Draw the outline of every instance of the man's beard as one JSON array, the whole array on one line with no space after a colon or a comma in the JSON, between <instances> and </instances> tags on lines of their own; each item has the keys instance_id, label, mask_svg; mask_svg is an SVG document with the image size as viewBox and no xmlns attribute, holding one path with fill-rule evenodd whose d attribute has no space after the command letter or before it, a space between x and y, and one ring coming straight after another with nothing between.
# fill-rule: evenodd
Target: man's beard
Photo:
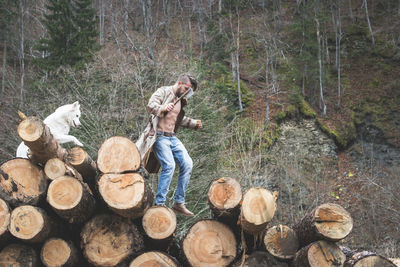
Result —
<instances>
[{"instance_id":1,"label":"man's beard","mask_svg":"<svg viewBox=\"0 0 400 267\"><path fill-rule=\"evenodd\" d=\"M177 92L177 96L178 98L182 96L184 89L184 87L182 86L178 88Z\"/></svg>"}]
</instances>

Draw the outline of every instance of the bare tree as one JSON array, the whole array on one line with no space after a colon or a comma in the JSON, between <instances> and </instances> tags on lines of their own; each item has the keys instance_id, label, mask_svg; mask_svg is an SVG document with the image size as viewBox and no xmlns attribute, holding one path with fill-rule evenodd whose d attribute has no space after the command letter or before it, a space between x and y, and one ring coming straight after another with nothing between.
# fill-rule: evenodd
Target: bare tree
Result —
<instances>
[{"instance_id":1,"label":"bare tree","mask_svg":"<svg viewBox=\"0 0 400 267\"><path fill-rule=\"evenodd\" d=\"M337 71L338 95L338 100L337 105L340 106L341 104L341 56L340 58L341 44L342 34L341 21L340 6L338 6L337 16L337 20L338 36L337 46L336 50L338 51L337 54Z\"/></svg>"},{"instance_id":2,"label":"bare tree","mask_svg":"<svg viewBox=\"0 0 400 267\"><path fill-rule=\"evenodd\" d=\"M319 77L320 97L320 102L319 100L320 105L320 109L322 109L322 115L325 116L326 116L326 105L324 99L323 89L322 80L322 71L321 46L320 27L319 21L315 13L315 20L317 28L316 31L317 35L318 49L318 57L319 73Z\"/></svg>"},{"instance_id":3,"label":"bare tree","mask_svg":"<svg viewBox=\"0 0 400 267\"><path fill-rule=\"evenodd\" d=\"M7 53L7 49L8 31L8 22L6 19L5 23L4 36L3 47L3 51L2 74L2 80L1 91L0 100L1 102L4 98L5 90L5 83L6 71Z\"/></svg>"},{"instance_id":4,"label":"bare tree","mask_svg":"<svg viewBox=\"0 0 400 267\"><path fill-rule=\"evenodd\" d=\"M371 23L369 18L368 9L367 0L363 0L363 4L365 9L367 22L368 24L369 29L371 36L372 42L372 46L375 47L375 42L373 33Z\"/></svg>"},{"instance_id":5,"label":"bare tree","mask_svg":"<svg viewBox=\"0 0 400 267\"><path fill-rule=\"evenodd\" d=\"M222 33L223 29L222 24L222 0L218 0L218 19L219 29L219 33Z\"/></svg>"},{"instance_id":6,"label":"bare tree","mask_svg":"<svg viewBox=\"0 0 400 267\"><path fill-rule=\"evenodd\" d=\"M105 4L104 0L99 0L99 38L100 46L103 46L104 42L104 29L105 11Z\"/></svg>"},{"instance_id":7,"label":"bare tree","mask_svg":"<svg viewBox=\"0 0 400 267\"><path fill-rule=\"evenodd\" d=\"M20 107L24 106L23 105L24 82L25 74L25 64L24 43L24 11L25 13L23 0L19 0L19 29L19 53L20 70L21 74L20 79Z\"/></svg>"},{"instance_id":8,"label":"bare tree","mask_svg":"<svg viewBox=\"0 0 400 267\"><path fill-rule=\"evenodd\" d=\"M154 59L154 51L152 45L151 39L152 29L152 17L151 4L151 0L141 0L142 5L143 21L143 29L146 39L146 43L148 51L148 55L150 59Z\"/></svg>"},{"instance_id":9,"label":"bare tree","mask_svg":"<svg viewBox=\"0 0 400 267\"><path fill-rule=\"evenodd\" d=\"M352 7L351 0L348 0L349 4L349 14L351 21L353 18Z\"/></svg>"}]
</instances>

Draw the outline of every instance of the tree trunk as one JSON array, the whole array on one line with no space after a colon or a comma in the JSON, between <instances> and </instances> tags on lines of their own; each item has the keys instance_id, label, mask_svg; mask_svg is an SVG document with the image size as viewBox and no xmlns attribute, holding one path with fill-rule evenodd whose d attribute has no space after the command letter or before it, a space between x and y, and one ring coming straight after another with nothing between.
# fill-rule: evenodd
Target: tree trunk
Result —
<instances>
[{"instance_id":1,"label":"tree trunk","mask_svg":"<svg viewBox=\"0 0 400 267\"><path fill-rule=\"evenodd\" d=\"M24 266L35 267L40 266L40 261L38 255L32 247L22 244L11 244L4 248L0 253L0 264L3 266Z\"/></svg>"},{"instance_id":2,"label":"tree trunk","mask_svg":"<svg viewBox=\"0 0 400 267\"><path fill-rule=\"evenodd\" d=\"M74 147L68 151L67 162L79 172L83 177L85 182L92 183L95 181L97 174L97 168L96 164L92 159L87 152L80 147Z\"/></svg>"},{"instance_id":3,"label":"tree trunk","mask_svg":"<svg viewBox=\"0 0 400 267\"><path fill-rule=\"evenodd\" d=\"M49 160L48 160L44 166L44 172L46 176L49 180L54 180L57 178L64 176L69 176L74 177L83 182L83 179L80 173L66 163L62 161L58 158L54 158Z\"/></svg>"},{"instance_id":4,"label":"tree trunk","mask_svg":"<svg viewBox=\"0 0 400 267\"><path fill-rule=\"evenodd\" d=\"M344 267L358 267L369 266L390 267L395 267L396 265L394 264L389 260L383 257L384 256L376 255L375 253L367 251L363 251L363 252L356 253L349 259L345 262Z\"/></svg>"},{"instance_id":5,"label":"tree trunk","mask_svg":"<svg viewBox=\"0 0 400 267\"><path fill-rule=\"evenodd\" d=\"M0 102L2 102L4 101L5 91L6 70L7 62L7 49L8 31L8 23L9 22L5 21L4 39L3 46L3 53L2 58L3 56L2 65L2 80L1 87Z\"/></svg>"},{"instance_id":6,"label":"tree trunk","mask_svg":"<svg viewBox=\"0 0 400 267\"><path fill-rule=\"evenodd\" d=\"M8 228L10 221L10 209L8 205L4 200L0 198L0 246L3 247L1 246L7 243L5 242L8 242L11 236L9 232Z\"/></svg>"},{"instance_id":7,"label":"tree trunk","mask_svg":"<svg viewBox=\"0 0 400 267\"><path fill-rule=\"evenodd\" d=\"M88 220L91 216L95 208L95 200L88 187L83 184L78 180L72 177L67 176L63 176L52 181L48 188L47 197L47 201L56 213L62 218L70 223L82 223Z\"/></svg>"},{"instance_id":8,"label":"tree trunk","mask_svg":"<svg viewBox=\"0 0 400 267\"><path fill-rule=\"evenodd\" d=\"M243 230L250 234L254 234L259 233L266 229L267 224L271 221L275 213L276 209L277 192L272 193L264 188L255 187L250 189L244 194L241 210L240 219Z\"/></svg>"},{"instance_id":9,"label":"tree trunk","mask_svg":"<svg viewBox=\"0 0 400 267\"><path fill-rule=\"evenodd\" d=\"M60 238L52 238L47 240L43 246L41 250L40 258L42 262L45 266L52 267L60 266L67 267L71 267L78 266L79 259L78 252L72 242L68 242Z\"/></svg>"},{"instance_id":10,"label":"tree trunk","mask_svg":"<svg viewBox=\"0 0 400 267\"><path fill-rule=\"evenodd\" d=\"M299 247L299 243L296 232L288 226L284 225L278 225L280 226L275 226L268 229L264 238L264 244L268 252L274 256L282 260L288 260L294 258L295 255Z\"/></svg>"},{"instance_id":11,"label":"tree trunk","mask_svg":"<svg viewBox=\"0 0 400 267\"><path fill-rule=\"evenodd\" d=\"M85 224L81 232L81 249L82 247L84 257L92 264L96 266L114 266L127 260L144 249L143 239L136 227L130 220L116 215L108 214L103 214L95 217Z\"/></svg>"},{"instance_id":12,"label":"tree trunk","mask_svg":"<svg viewBox=\"0 0 400 267\"><path fill-rule=\"evenodd\" d=\"M211 220L200 220L191 227L184 238L181 246L185 257L189 265L194 266L228 266L236 257L236 245L237 245L235 237L231 230L225 225L217 221Z\"/></svg>"},{"instance_id":13,"label":"tree trunk","mask_svg":"<svg viewBox=\"0 0 400 267\"><path fill-rule=\"evenodd\" d=\"M137 173L128 173L126 174L105 174L101 176L98 182L98 186L100 194L111 210L124 217L131 218L140 218L152 204L153 200L153 194L151 189L141 175Z\"/></svg>"},{"instance_id":14,"label":"tree trunk","mask_svg":"<svg viewBox=\"0 0 400 267\"><path fill-rule=\"evenodd\" d=\"M105 11L105 5L104 0L100 0L99 7L99 40L100 46L103 46L104 42L104 29Z\"/></svg>"},{"instance_id":15,"label":"tree trunk","mask_svg":"<svg viewBox=\"0 0 400 267\"><path fill-rule=\"evenodd\" d=\"M336 244L322 240L320 240L309 245L303 248L297 252L293 262L293 267L308 267L331 266L333 267L338 266L343 266L346 258L344 254Z\"/></svg>"},{"instance_id":16,"label":"tree trunk","mask_svg":"<svg viewBox=\"0 0 400 267\"><path fill-rule=\"evenodd\" d=\"M118 136L114 136L106 140L101 146L98 152L98 156L97 163L98 169L103 173L120 173L130 171L135 171L139 169L140 163L140 155L138 150L136 146L132 141L127 138Z\"/></svg>"},{"instance_id":17,"label":"tree trunk","mask_svg":"<svg viewBox=\"0 0 400 267\"><path fill-rule=\"evenodd\" d=\"M21 73L20 80L20 107L24 106L23 105L23 99L24 85L25 69L24 44L24 9L23 0L19 0L19 29L20 39L19 37L20 45L19 51L20 69L20 75Z\"/></svg>"},{"instance_id":18,"label":"tree trunk","mask_svg":"<svg viewBox=\"0 0 400 267\"><path fill-rule=\"evenodd\" d=\"M29 205L25 205L16 208L12 211L11 216L9 228L11 234L16 237L24 241L29 242L35 243L42 242L47 239L52 232L53 224L50 218L43 209Z\"/></svg>"},{"instance_id":19,"label":"tree trunk","mask_svg":"<svg viewBox=\"0 0 400 267\"><path fill-rule=\"evenodd\" d=\"M216 219L221 218L228 218L236 223L240 210L240 203L242 199L242 195L241 186L237 180L230 178L219 178L212 183L208 192L208 203L213 214Z\"/></svg>"},{"instance_id":20,"label":"tree trunk","mask_svg":"<svg viewBox=\"0 0 400 267\"><path fill-rule=\"evenodd\" d=\"M151 251L142 254L136 258L132 261L131 262L129 266L131 267L142 266L161 266L176 267L180 266L178 262L173 258L167 254L164 253L159 251Z\"/></svg>"},{"instance_id":21,"label":"tree trunk","mask_svg":"<svg viewBox=\"0 0 400 267\"><path fill-rule=\"evenodd\" d=\"M13 207L23 204L36 205L45 196L47 187L47 181L42 170L38 167L30 162L29 160L17 158L8 161L1 165L0 170L0 197L9 203Z\"/></svg>"},{"instance_id":22,"label":"tree trunk","mask_svg":"<svg viewBox=\"0 0 400 267\"><path fill-rule=\"evenodd\" d=\"M174 211L167 207L157 206L153 206L147 210L142 219L142 223L144 230L149 237L157 243L169 242L174 235L177 225L176 215L175 215Z\"/></svg>"},{"instance_id":23,"label":"tree trunk","mask_svg":"<svg viewBox=\"0 0 400 267\"><path fill-rule=\"evenodd\" d=\"M30 156L32 161L44 165L49 159L54 158L58 158L64 161L67 154L65 149L62 148L57 141L52 135L48 126L43 123L38 117L28 117L22 120L17 129L18 134L27 146L29 147L31 155Z\"/></svg>"},{"instance_id":24,"label":"tree trunk","mask_svg":"<svg viewBox=\"0 0 400 267\"><path fill-rule=\"evenodd\" d=\"M372 28L369 17L368 10L367 0L363 0L366 14L366 17L368 25L369 30L371 35L372 45L374 48L375 46L375 42L373 33Z\"/></svg>"},{"instance_id":25,"label":"tree trunk","mask_svg":"<svg viewBox=\"0 0 400 267\"><path fill-rule=\"evenodd\" d=\"M319 74L319 78L320 96L320 109L322 109L322 115L325 116L326 114L326 105L324 99L323 87L322 82L322 71L321 46L320 27L319 21L316 17L315 19L317 27L317 33L318 51L318 56Z\"/></svg>"},{"instance_id":26,"label":"tree trunk","mask_svg":"<svg viewBox=\"0 0 400 267\"><path fill-rule=\"evenodd\" d=\"M315 241L322 239L328 240L336 242L346 237L351 232L353 225L353 221L349 213L339 205L331 203L326 203L317 207L307 214L293 227L297 234L301 247L302 247Z\"/></svg>"}]
</instances>

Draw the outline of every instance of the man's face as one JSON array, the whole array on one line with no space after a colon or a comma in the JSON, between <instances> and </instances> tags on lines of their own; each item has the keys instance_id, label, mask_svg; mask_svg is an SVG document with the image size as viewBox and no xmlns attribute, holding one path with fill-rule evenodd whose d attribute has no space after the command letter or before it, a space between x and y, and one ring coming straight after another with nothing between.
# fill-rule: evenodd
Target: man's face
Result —
<instances>
[{"instance_id":1,"label":"man's face","mask_svg":"<svg viewBox=\"0 0 400 267\"><path fill-rule=\"evenodd\" d=\"M178 90L177 91L177 96L179 97L183 95L187 90L190 90L188 89L192 87L190 86L192 86L190 82L189 82L185 84L183 83L182 82Z\"/></svg>"}]
</instances>

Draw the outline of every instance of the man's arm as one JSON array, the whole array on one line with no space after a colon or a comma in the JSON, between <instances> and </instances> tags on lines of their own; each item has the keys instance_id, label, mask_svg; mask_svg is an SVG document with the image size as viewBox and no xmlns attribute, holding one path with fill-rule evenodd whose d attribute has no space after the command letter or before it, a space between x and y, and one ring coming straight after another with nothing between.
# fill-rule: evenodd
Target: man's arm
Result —
<instances>
[{"instance_id":1,"label":"man's arm","mask_svg":"<svg viewBox=\"0 0 400 267\"><path fill-rule=\"evenodd\" d=\"M191 129L198 130L196 129L201 129L203 126L201 120L197 120L190 118L186 116L184 116L180 124L182 126Z\"/></svg>"},{"instance_id":2,"label":"man's arm","mask_svg":"<svg viewBox=\"0 0 400 267\"><path fill-rule=\"evenodd\" d=\"M147 106L147 110L152 114L159 117L163 117L164 115L164 111L166 111L167 104L163 104L163 101L165 92L166 91L161 88L160 88L155 92L154 92L149 101Z\"/></svg>"}]
</instances>

